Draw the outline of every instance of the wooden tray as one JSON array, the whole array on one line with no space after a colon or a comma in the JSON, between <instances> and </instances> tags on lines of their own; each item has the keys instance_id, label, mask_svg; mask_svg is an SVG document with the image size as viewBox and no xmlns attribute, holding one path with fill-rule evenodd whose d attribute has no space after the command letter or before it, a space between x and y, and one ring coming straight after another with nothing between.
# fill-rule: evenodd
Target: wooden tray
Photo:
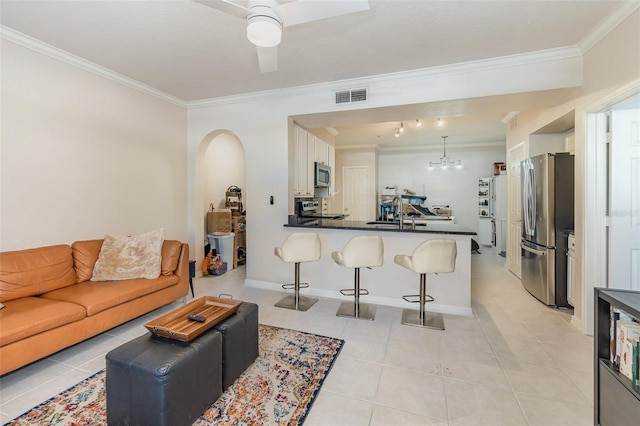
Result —
<instances>
[{"instance_id":1,"label":"wooden tray","mask_svg":"<svg viewBox=\"0 0 640 426\"><path fill-rule=\"evenodd\" d=\"M153 334L185 342L192 340L223 320L235 313L243 301L206 296L194 301L178 309L153 320L144 325ZM203 322L199 322L188 319L189 314L201 315L207 319Z\"/></svg>"}]
</instances>

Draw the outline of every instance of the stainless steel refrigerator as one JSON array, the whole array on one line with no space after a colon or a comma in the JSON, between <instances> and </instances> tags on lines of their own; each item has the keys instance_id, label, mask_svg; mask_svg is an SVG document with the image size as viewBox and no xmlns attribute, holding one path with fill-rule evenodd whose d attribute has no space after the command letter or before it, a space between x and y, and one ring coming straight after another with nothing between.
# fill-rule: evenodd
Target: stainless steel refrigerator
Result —
<instances>
[{"instance_id":1,"label":"stainless steel refrigerator","mask_svg":"<svg viewBox=\"0 0 640 426\"><path fill-rule=\"evenodd\" d=\"M540 155L521 161L522 204L521 280L525 289L544 304L560 307L568 307L567 294L567 241L565 232L574 228L574 156L566 153Z\"/></svg>"}]
</instances>

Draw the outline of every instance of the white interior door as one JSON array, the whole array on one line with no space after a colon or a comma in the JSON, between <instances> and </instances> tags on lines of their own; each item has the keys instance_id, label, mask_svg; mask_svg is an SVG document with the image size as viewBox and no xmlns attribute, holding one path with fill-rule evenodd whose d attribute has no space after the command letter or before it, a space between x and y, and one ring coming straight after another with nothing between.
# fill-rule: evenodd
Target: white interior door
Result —
<instances>
[{"instance_id":1,"label":"white interior door","mask_svg":"<svg viewBox=\"0 0 640 426\"><path fill-rule=\"evenodd\" d=\"M506 254L507 258L506 264L508 270L518 277L521 278L521 250L520 246L521 234L521 202L520 163L524 158L525 148L524 141L508 150L508 170L507 174L508 178L507 185L508 195L507 199L508 205L508 210L507 219L508 223L507 244Z\"/></svg>"},{"instance_id":2,"label":"white interior door","mask_svg":"<svg viewBox=\"0 0 640 426\"><path fill-rule=\"evenodd\" d=\"M611 112L611 122L609 181L609 212L610 222L608 246L609 250L608 287L613 288L628 289L640 291L640 94L633 99L623 102L615 107Z\"/></svg>"},{"instance_id":3,"label":"white interior door","mask_svg":"<svg viewBox=\"0 0 640 426\"><path fill-rule=\"evenodd\" d=\"M343 213L348 214L348 220L361 221L366 221L373 220L370 204L370 200L372 197L369 182L369 166L347 166L342 168L343 186Z\"/></svg>"}]
</instances>

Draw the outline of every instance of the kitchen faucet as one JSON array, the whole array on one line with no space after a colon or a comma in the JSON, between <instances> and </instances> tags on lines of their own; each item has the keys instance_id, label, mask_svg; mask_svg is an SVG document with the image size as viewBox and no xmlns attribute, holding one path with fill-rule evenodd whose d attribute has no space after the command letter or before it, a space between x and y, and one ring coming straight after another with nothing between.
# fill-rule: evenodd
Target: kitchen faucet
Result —
<instances>
[{"instance_id":1,"label":"kitchen faucet","mask_svg":"<svg viewBox=\"0 0 640 426\"><path fill-rule=\"evenodd\" d=\"M392 204L396 204L397 201L397 210L399 217L399 229L402 230L403 228L403 211L402 200L400 196L395 196L392 201Z\"/></svg>"}]
</instances>

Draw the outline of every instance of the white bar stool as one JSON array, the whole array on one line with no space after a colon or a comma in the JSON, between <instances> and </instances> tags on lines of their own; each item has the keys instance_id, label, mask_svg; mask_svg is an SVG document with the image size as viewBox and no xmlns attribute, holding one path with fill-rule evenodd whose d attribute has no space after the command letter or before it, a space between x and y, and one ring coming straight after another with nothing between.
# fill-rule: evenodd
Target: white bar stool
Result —
<instances>
[{"instance_id":1,"label":"white bar stool","mask_svg":"<svg viewBox=\"0 0 640 426\"><path fill-rule=\"evenodd\" d=\"M331 257L338 265L353 268L355 268L354 289L341 289L340 293L347 296L354 296L354 302L343 302L337 312L335 316L350 317L371 320L375 319L376 306L364 303L360 304L359 297L362 295L367 295L370 293L365 289L360 289L360 268L365 267L369 268L383 265L383 244L381 236L355 236L344 247L342 252L336 251L332 252Z\"/></svg>"},{"instance_id":2,"label":"white bar stool","mask_svg":"<svg viewBox=\"0 0 640 426\"><path fill-rule=\"evenodd\" d=\"M433 297L426 294L426 274L454 273L457 254L456 240L450 239L433 239L426 241L417 247L411 256L405 255L397 255L393 258L395 263L412 271L420 274L420 294L402 296L407 302L420 304L419 310L404 309L401 324L444 330L444 322L442 314L425 312L425 303L434 301Z\"/></svg>"},{"instance_id":3,"label":"white bar stool","mask_svg":"<svg viewBox=\"0 0 640 426\"><path fill-rule=\"evenodd\" d=\"M283 284L282 288L286 290L294 289L294 294L287 296L274 305L278 307L302 311L307 311L319 299L302 296L299 294L300 289L309 287L308 283L300 283L300 263L307 262L318 261L321 256L321 242L317 233L301 232L290 234L285 240L281 247L275 248L274 252L283 262L295 264L294 284Z\"/></svg>"}]
</instances>

